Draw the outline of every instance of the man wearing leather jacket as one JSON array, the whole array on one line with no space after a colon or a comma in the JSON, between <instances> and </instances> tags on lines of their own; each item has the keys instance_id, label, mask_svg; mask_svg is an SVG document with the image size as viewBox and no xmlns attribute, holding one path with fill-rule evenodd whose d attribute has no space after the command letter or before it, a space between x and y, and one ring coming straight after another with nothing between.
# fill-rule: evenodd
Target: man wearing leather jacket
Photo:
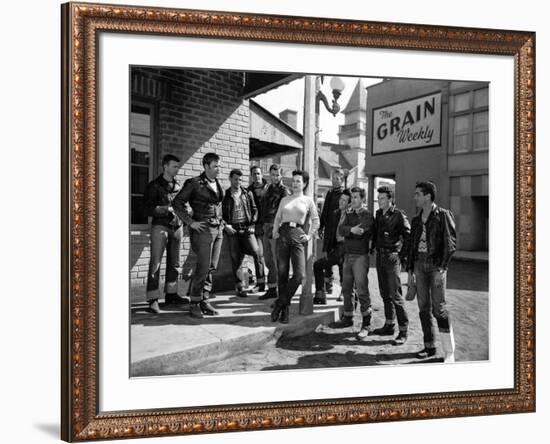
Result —
<instances>
[{"instance_id":1,"label":"man wearing leather jacket","mask_svg":"<svg viewBox=\"0 0 550 444\"><path fill-rule=\"evenodd\" d=\"M283 176L283 170L278 164L272 164L269 169L271 182L262 197L260 214L263 225L263 236L264 258L268 269L267 292L258 298L264 300L264 299L277 298L278 294L277 287L278 279L278 275L276 251L276 240L272 237L274 220L282 198L290 195L290 190L284 184L282 180Z\"/></svg>"},{"instance_id":2,"label":"man wearing leather jacket","mask_svg":"<svg viewBox=\"0 0 550 444\"><path fill-rule=\"evenodd\" d=\"M149 306L148 310L153 313L160 313L159 300L160 295L159 288L160 268L163 255L166 249L166 273L164 289L165 297L165 304L187 303L189 299L180 297L177 293L177 284L180 265L180 249L182 234L182 222L176 215L172 207L172 201L181 188L175 178L179 169L179 159L175 156L169 154L164 156L162 161L163 173L147 185L145 192L145 209L147 216L152 217L151 226L151 252L148 273L146 295Z\"/></svg>"},{"instance_id":3,"label":"man wearing leather jacket","mask_svg":"<svg viewBox=\"0 0 550 444\"><path fill-rule=\"evenodd\" d=\"M256 165L251 167L250 172L251 182L247 190L252 193L256 207L258 211L258 215L255 226L254 233L258 247L258 255L254 261L256 276L256 280L258 287L258 291L263 292L265 291L265 265L263 241L263 227L261 213L261 201L268 187L268 182L263 178L262 169Z\"/></svg>"},{"instance_id":4,"label":"man wearing leather jacket","mask_svg":"<svg viewBox=\"0 0 550 444\"><path fill-rule=\"evenodd\" d=\"M259 250L254 231L256 221L258 215L252 192L242 187L242 171L238 169L233 169L230 173L230 179L231 187L227 189L222 204L223 217L225 224L225 238L229 245L233 272L237 296L242 297L248 296L246 291L243 288L242 280L238 272L240 268L245 254L251 255L256 263L258 260ZM264 269L258 268L258 281L263 281L264 277Z\"/></svg>"},{"instance_id":5,"label":"man wearing leather jacket","mask_svg":"<svg viewBox=\"0 0 550 444\"><path fill-rule=\"evenodd\" d=\"M444 209L435 204L436 192L436 185L431 182L417 182L414 197L416 206L420 211L411 221L411 240L408 254L407 267L409 274L409 283L416 283L420 318L424 337L424 349L417 354L420 359L436 355L436 349L434 339L434 328L432 322L432 313L436 320L439 329L445 362L454 362L454 337L450 318L445 299L447 271L451 259L456 249L456 229L454 216L450 210Z\"/></svg>"},{"instance_id":6,"label":"man wearing leather jacket","mask_svg":"<svg viewBox=\"0 0 550 444\"><path fill-rule=\"evenodd\" d=\"M222 201L224 193L217 177L220 171L219 156L215 153L207 153L202 160L204 170L200 175L187 180L173 202L173 207L177 215L189 226L191 247L197 256L197 262L191 285L190 295L191 299L190 310L191 317L202 319L204 314L211 315L217 315L218 311L209 303L209 297L212 287L212 273L216 270L220 255L223 237Z\"/></svg>"},{"instance_id":7,"label":"man wearing leather jacket","mask_svg":"<svg viewBox=\"0 0 550 444\"><path fill-rule=\"evenodd\" d=\"M320 218L320 228L319 233L323 240L322 252L324 253L327 260L331 255L334 244L334 234L336 231L339 220L333 217L336 210L338 210L340 197L345 189L344 186L345 175L342 168L335 168L332 172L331 177L332 183L332 187L326 194ZM314 299L314 304L326 304L326 295L332 293L333 283L333 275L332 266L329 266L324 269L324 285L316 288L316 293Z\"/></svg>"},{"instance_id":8,"label":"man wearing leather jacket","mask_svg":"<svg viewBox=\"0 0 550 444\"><path fill-rule=\"evenodd\" d=\"M385 320L384 326L374 330L372 334L386 336L394 335L395 329L395 323L396 317L399 328L399 333L394 342L395 345L403 345L407 339L408 325L409 321L403 297L400 274L402 264L406 264L406 258L410 236L410 225L404 212L394 205L394 191L388 185L377 188L379 209L376 211L373 241L376 251L376 267L380 293L384 304Z\"/></svg>"}]
</instances>

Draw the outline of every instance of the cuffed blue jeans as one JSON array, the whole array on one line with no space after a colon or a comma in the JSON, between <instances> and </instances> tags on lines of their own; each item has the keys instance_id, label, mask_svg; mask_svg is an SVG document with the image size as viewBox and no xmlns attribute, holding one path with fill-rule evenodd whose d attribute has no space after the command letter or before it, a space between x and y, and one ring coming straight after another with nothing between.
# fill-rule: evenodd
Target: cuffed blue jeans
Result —
<instances>
[{"instance_id":1,"label":"cuffed blue jeans","mask_svg":"<svg viewBox=\"0 0 550 444\"><path fill-rule=\"evenodd\" d=\"M416 278L417 294L417 298L420 314L419 312L424 338L424 346L430 348L435 348L434 335L435 333L432 321L432 313L436 320L440 331L447 334L450 330L450 317L446 305L445 299L447 271L440 272L437 267L429 257L425 254L419 253L414 264L414 273Z\"/></svg>"},{"instance_id":2,"label":"cuffed blue jeans","mask_svg":"<svg viewBox=\"0 0 550 444\"><path fill-rule=\"evenodd\" d=\"M242 280L238 272L243 260L245 254L251 255L253 258L256 265L259 255L259 247L254 233L251 233L245 230L231 235L226 233L225 239L227 239L231 256L232 268L235 281L235 288L238 290L242 289ZM256 271L257 275L257 281L260 283L264 282L264 271L263 267L258 267Z\"/></svg>"},{"instance_id":3,"label":"cuffed blue jeans","mask_svg":"<svg viewBox=\"0 0 550 444\"><path fill-rule=\"evenodd\" d=\"M223 232L221 226L210 226L200 232L190 229L190 237L191 247L197 257L197 261L192 280L190 295L191 302L199 302L204 299L204 292L211 293L213 281L212 278L212 273L217 269L223 240Z\"/></svg>"},{"instance_id":4,"label":"cuffed blue jeans","mask_svg":"<svg viewBox=\"0 0 550 444\"><path fill-rule=\"evenodd\" d=\"M354 305L352 299L353 289L355 284L360 305L361 313L365 316L371 312L371 300L368 285L369 258L368 254L350 254L346 253L343 266L343 277L342 288L344 299L344 316L353 316L354 310Z\"/></svg>"},{"instance_id":5,"label":"cuffed blue jeans","mask_svg":"<svg viewBox=\"0 0 550 444\"><path fill-rule=\"evenodd\" d=\"M176 228L160 225L152 225L151 230L150 260L149 265L146 292L147 301L159 299L160 295L159 287L160 269L163 255L166 249L166 271L164 293L177 293L177 283L180 270L180 248L182 236L182 227Z\"/></svg>"}]
</instances>

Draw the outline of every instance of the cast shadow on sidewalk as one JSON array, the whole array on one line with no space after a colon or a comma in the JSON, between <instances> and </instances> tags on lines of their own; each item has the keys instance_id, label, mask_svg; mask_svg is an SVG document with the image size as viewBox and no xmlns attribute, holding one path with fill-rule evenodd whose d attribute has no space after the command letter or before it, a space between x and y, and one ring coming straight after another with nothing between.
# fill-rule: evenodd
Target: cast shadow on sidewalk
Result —
<instances>
[{"instance_id":1,"label":"cast shadow on sidewalk","mask_svg":"<svg viewBox=\"0 0 550 444\"><path fill-rule=\"evenodd\" d=\"M442 362L440 358L420 361L416 358L416 353L376 354L359 353L352 351L348 351L344 353L320 353L299 357L295 364L281 365L277 365L263 368L262 371L300 369L316 368L351 367L386 365L392 361L404 360L411 359L405 364L428 363Z\"/></svg>"},{"instance_id":2,"label":"cast shadow on sidewalk","mask_svg":"<svg viewBox=\"0 0 550 444\"><path fill-rule=\"evenodd\" d=\"M155 314L147 312L147 304L132 304L131 309L131 325L141 325L150 327L172 325L208 325L235 324L253 327L278 325L270 320L270 316L274 299L261 301L256 297L242 298L235 296L228 299L210 299L211 305L221 312L219 316L205 316L202 320L190 317L188 304L176 305L165 305L161 303L161 313ZM291 318L297 316L298 305L299 305L297 297L291 308ZM335 308L330 306L315 307L315 314Z\"/></svg>"},{"instance_id":3,"label":"cast shadow on sidewalk","mask_svg":"<svg viewBox=\"0 0 550 444\"><path fill-rule=\"evenodd\" d=\"M330 350L339 345L359 347L388 345L393 343L393 340L369 340L359 341L356 337L357 332L349 331L337 333L315 332L300 337L299 342L292 338L283 337L279 339L275 347L294 351L309 351L313 352Z\"/></svg>"}]
</instances>

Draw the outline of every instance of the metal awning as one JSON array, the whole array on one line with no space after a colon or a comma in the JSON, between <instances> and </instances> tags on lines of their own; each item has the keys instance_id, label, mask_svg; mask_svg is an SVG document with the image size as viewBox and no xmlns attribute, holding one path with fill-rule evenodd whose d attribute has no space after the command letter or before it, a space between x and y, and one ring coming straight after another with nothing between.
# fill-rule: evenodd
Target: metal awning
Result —
<instances>
[{"instance_id":1,"label":"metal awning","mask_svg":"<svg viewBox=\"0 0 550 444\"><path fill-rule=\"evenodd\" d=\"M257 158L268 157L279 154L290 154L300 152L302 148L291 147L287 146L260 140L253 138L249 138L250 143L249 147L250 151L250 158Z\"/></svg>"},{"instance_id":2,"label":"metal awning","mask_svg":"<svg viewBox=\"0 0 550 444\"><path fill-rule=\"evenodd\" d=\"M259 73L249 72L245 72L244 82L242 98L247 99L266 92L277 87L288 83L298 78L303 77L303 74L273 73L257 72Z\"/></svg>"}]
</instances>

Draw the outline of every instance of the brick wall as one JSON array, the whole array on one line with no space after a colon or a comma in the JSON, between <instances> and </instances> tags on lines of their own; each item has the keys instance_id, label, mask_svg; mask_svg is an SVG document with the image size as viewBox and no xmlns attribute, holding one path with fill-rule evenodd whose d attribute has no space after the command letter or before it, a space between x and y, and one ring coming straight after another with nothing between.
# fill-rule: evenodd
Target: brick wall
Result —
<instances>
[{"instance_id":1,"label":"brick wall","mask_svg":"<svg viewBox=\"0 0 550 444\"><path fill-rule=\"evenodd\" d=\"M224 189L229 186L228 176L231 169L240 168L245 176L243 181L248 182L249 166L249 102L239 97L242 89L242 73L223 71L144 68L132 68L131 81L132 99L155 104L156 119L154 125L155 138L157 142L156 161L158 169L153 176L160 174L161 160L165 154L173 154L181 158L181 167L177 179L182 183L188 178L198 175L202 170L201 159L206 152L216 152L221 158L221 173L220 178ZM145 285L149 258L149 237L148 230L131 230L131 279L132 287ZM224 245L217 275L215 277L215 286L219 289L222 282L232 287L232 280L228 279L231 268L226 244ZM183 275L194 266L194 256L190 251L189 239L186 233L181 251ZM160 277L163 278L164 262L163 260Z\"/></svg>"}]
</instances>

